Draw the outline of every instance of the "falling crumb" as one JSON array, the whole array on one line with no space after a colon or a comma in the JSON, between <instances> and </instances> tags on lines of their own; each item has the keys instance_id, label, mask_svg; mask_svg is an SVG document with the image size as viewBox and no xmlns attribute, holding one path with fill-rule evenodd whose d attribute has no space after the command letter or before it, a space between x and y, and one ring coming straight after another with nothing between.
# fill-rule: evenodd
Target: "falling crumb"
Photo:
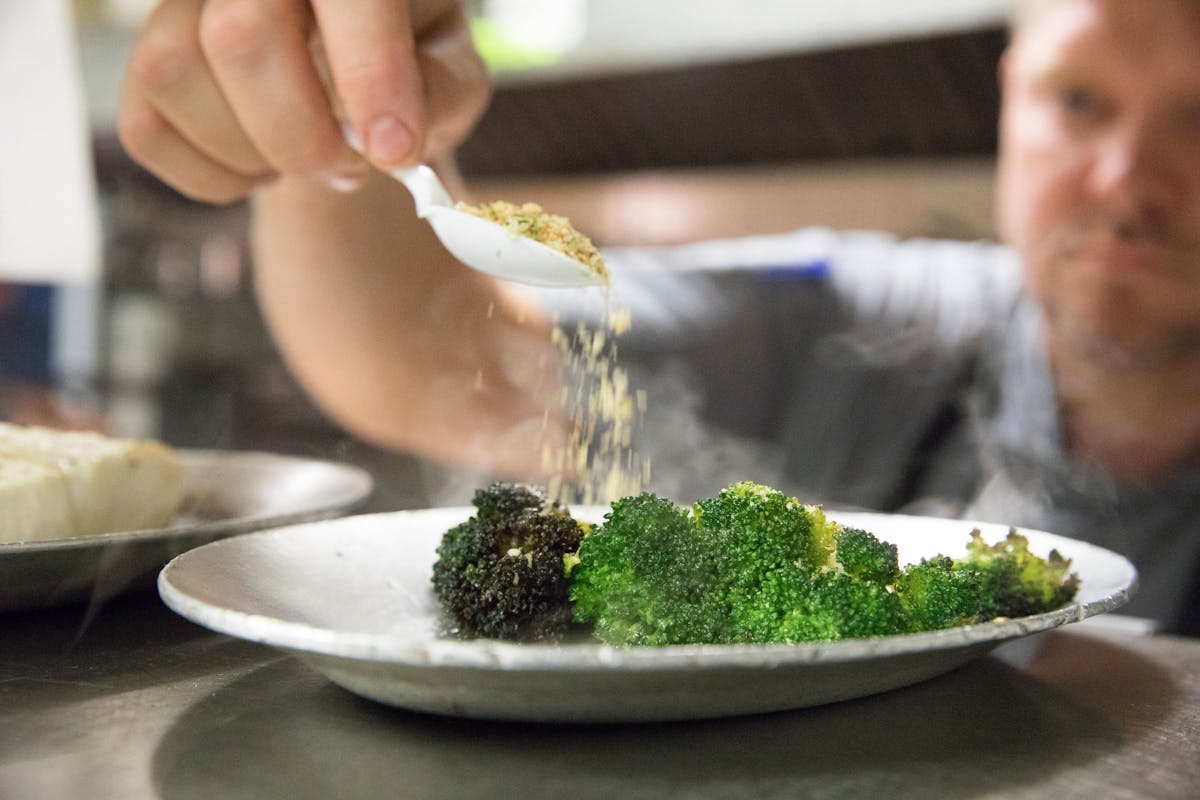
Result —
<instances>
[{"instance_id":1,"label":"falling crumb","mask_svg":"<svg viewBox=\"0 0 1200 800\"><path fill-rule=\"evenodd\" d=\"M631 311L627 308L612 309L609 316L608 324L614 335L619 336L629 331L631 327Z\"/></svg>"},{"instance_id":2,"label":"falling crumb","mask_svg":"<svg viewBox=\"0 0 1200 800\"><path fill-rule=\"evenodd\" d=\"M475 206L460 202L455 205L457 209L500 225L513 234L527 237L561 252L588 268L594 274L608 280L608 271L601 254L589 238L575 229L566 217L546 213L539 204L530 202L519 205L504 201L496 201Z\"/></svg>"},{"instance_id":3,"label":"falling crumb","mask_svg":"<svg viewBox=\"0 0 1200 800\"><path fill-rule=\"evenodd\" d=\"M550 495L563 503L602 503L638 493L649 480L649 464L635 451L633 434L644 416L646 401L645 391L632 392L627 371L617 365L617 335L629 327L629 310L608 307L601 329L595 330L580 322L571 333L557 323L552 330L552 340L567 361L572 381L562 392L561 401L571 426L568 442L562 449L543 447L543 463L553 475L549 483Z\"/></svg>"}]
</instances>

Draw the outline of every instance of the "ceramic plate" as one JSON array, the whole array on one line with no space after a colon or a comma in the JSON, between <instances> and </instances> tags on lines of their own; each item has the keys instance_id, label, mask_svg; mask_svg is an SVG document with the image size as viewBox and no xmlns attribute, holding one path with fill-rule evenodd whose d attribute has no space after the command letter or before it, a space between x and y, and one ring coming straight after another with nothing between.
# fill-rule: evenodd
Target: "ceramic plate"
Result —
<instances>
[{"instance_id":1,"label":"ceramic plate","mask_svg":"<svg viewBox=\"0 0 1200 800\"><path fill-rule=\"evenodd\" d=\"M324 519L347 512L365 499L373 488L370 476L358 467L333 462L256 452L180 450L187 493L182 507L171 527L49 540L0 544L0 609L28 608L58 604L88 598L104 598L134 588L153 588L155 576L175 554L222 537L302 521Z\"/></svg>"},{"instance_id":2,"label":"ceramic plate","mask_svg":"<svg viewBox=\"0 0 1200 800\"><path fill-rule=\"evenodd\" d=\"M1041 556L1055 548L1071 559L1082 584L1076 601L1053 613L913 635L795 645L679 646L656 648L613 648L591 642L528 645L487 640L464 641L439 635L439 613L430 589L430 572L441 533L472 515L472 508L447 508L365 515L278 529L211 543L174 559L159 575L159 591L167 605L185 617L217 631L291 651L349 691L383 703L440 714L498 719L595 722L696 719L797 708L863 696L910 684L950 671L1003 642L1114 609L1129 599L1137 574L1128 560L1101 548L1042 532L1022 530ZM835 520L871 531L899 547L902 563L939 553L963 554L972 522L875 514L828 512ZM1007 526L979 525L990 542L1005 536ZM573 509L580 519L599 519L606 509Z\"/></svg>"}]
</instances>

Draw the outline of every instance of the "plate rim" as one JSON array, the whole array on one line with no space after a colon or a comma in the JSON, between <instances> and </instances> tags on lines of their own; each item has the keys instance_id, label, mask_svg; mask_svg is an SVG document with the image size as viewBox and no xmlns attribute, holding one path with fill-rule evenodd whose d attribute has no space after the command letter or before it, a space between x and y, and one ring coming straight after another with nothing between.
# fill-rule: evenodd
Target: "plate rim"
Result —
<instances>
[{"instance_id":1,"label":"plate rim","mask_svg":"<svg viewBox=\"0 0 1200 800\"><path fill-rule=\"evenodd\" d=\"M374 479L365 468L346 462L257 450L226 450L206 448L173 448L180 460L186 473L190 462L194 465L213 460L249 459L284 461L296 465L307 464L336 469L357 484L356 490L340 501L315 508L261 515L250 514L175 526L128 530L61 538L0 542L0 557L8 553L27 553L85 548L148 540L169 540L197 535L219 535L227 531L252 530L270 528L321 521L312 515L335 516L364 502L374 489Z\"/></svg>"}]
</instances>

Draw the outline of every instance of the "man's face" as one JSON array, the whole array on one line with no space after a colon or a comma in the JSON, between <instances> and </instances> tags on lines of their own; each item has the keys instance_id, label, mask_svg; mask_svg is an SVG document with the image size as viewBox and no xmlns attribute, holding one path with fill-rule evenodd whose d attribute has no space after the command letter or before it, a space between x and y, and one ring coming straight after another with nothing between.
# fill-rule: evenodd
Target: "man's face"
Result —
<instances>
[{"instance_id":1,"label":"man's face","mask_svg":"<svg viewBox=\"0 0 1200 800\"><path fill-rule=\"evenodd\" d=\"M1149 368L1179 364L1181 357L1200 367L1200 126L1200 2L1188 0L1048 0L1018 30L1000 71L1003 87L998 193L999 222L1003 236L1024 257L1030 291L1045 306L1055 353L1108 359Z\"/></svg>"}]
</instances>

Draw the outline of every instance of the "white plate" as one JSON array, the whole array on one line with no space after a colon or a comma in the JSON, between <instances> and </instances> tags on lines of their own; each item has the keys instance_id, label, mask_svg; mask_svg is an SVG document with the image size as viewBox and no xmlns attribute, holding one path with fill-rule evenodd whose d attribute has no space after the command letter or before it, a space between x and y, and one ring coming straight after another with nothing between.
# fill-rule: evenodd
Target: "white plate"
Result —
<instances>
[{"instance_id":1,"label":"white plate","mask_svg":"<svg viewBox=\"0 0 1200 800\"><path fill-rule=\"evenodd\" d=\"M102 599L133 588L153 588L155 576L175 554L222 537L293 523L329 518L347 512L365 499L374 486L366 470L347 464L257 452L180 450L187 495L179 514L168 528L15 543L0 543L0 610L46 606L89 598Z\"/></svg>"},{"instance_id":2,"label":"white plate","mask_svg":"<svg viewBox=\"0 0 1200 800\"><path fill-rule=\"evenodd\" d=\"M438 607L430 588L431 570L441 533L473 514L472 508L446 508L358 516L255 533L206 545L176 558L159 574L159 595L177 613L214 630L292 651L335 682L364 697L400 707L456 716L547 721L621 721L693 719L796 708L867 695L906 685L949 671L1003 642L1114 609L1130 598L1137 572L1126 559L1098 547L1042 532L1022 530L1041 556L1058 547L1082 578L1078 598L1066 607L1046 614L922 634L796 645L679 646L656 648L614 648L594 643L528 645L488 640L465 641L440 636ZM897 544L904 564L942 552L954 556L963 554L973 522L876 514L828 512L831 517ZM1007 526L980 525L989 542L1004 537ZM599 519L606 509L575 509L580 519Z\"/></svg>"}]
</instances>

